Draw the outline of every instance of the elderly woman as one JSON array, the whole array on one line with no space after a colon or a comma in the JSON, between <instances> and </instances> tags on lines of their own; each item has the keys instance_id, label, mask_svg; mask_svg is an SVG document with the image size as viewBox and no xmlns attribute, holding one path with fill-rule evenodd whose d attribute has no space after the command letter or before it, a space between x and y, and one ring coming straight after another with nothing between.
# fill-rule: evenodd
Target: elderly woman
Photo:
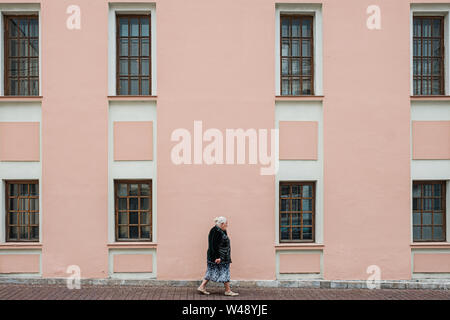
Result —
<instances>
[{"instance_id":1,"label":"elderly woman","mask_svg":"<svg viewBox=\"0 0 450 320\"><path fill-rule=\"evenodd\" d=\"M231 291L230 284L230 270L231 256L230 241L226 230L228 225L226 217L218 217L214 219L215 225L209 232L208 240L207 263L207 270L203 281L197 290L202 293L207 295L211 294L205 289L208 281L220 282L224 283L225 291L225 296L236 296L240 294Z\"/></svg>"}]
</instances>

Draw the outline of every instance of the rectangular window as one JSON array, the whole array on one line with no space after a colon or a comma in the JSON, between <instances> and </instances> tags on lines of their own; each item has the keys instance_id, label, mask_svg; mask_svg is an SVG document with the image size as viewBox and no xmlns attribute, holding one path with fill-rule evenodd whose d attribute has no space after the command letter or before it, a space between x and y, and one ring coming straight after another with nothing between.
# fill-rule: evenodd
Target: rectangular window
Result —
<instances>
[{"instance_id":1,"label":"rectangular window","mask_svg":"<svg viewBox=\"0 0 450 320\"><path fill-rule=\"evenodd\" d=\"M289 14L281 14L281 32L280 37L281 57L281 95L287 96L314 95L314 63L313 58L314 54L313 33L313 15Z\"/></svg>"},{"instance_id":2,"label":"rectangular window","mask_svg":"<svg viewBox=\"0 0 450 320\"><path fill-rule=\"evenodd\" d=\"M436 241L445 241L446 223L445 219L446 213L446 206L445 202L446 194L446 188L445 181L413 181L413 241L417 242Z\"/></svg>"},{"instance_id":3,"label":"rectangular window","mask_svg":"<svg viewBox=\"0 0 450 320\"><path fill-rule=\"evenodd\" d=\"M4 16L5 25L4 26L4 37L5 41L4 46L5 67L4 68L5 90L5 95L18 96L39 96L39 28L37 15L26 15L22 16L14 15L10 16Z\"/></svg>"},{"instance_id":4,"label":"rectangular window","mask_svg":"<svg viewBox=\"0 0 450 320\"><path fill-rule=\"evenodd\" d=\"M315 182L280 182L280 197L279 201L280 219L280 242L313 242L315 238L314 226L315 220Z\"/></svg>"},{"instance_id":5,"label":"rectangular window","mask_svg":"<svg viewBox=\"0 0 450 320\"><path fill-rule=\"evenodd\" d=\"M152 241L152 189L151 180L144 180L129 181L119 180L115 182L115 210L116 232L116 241Z\"/></svg>"},{"instance_id":6,"label":"rectangular window","mask_svg":"<svg viewBox=\"0 0 450 320\"><path fill-rule=\"evenodd\" d=\"M415 16L413 20L413 95L444 95L444 79L445 75L444 68L444 22L443 17L439 16L435 17L427 16Z\"/></svg>"},{"instance_id":7,"label":"rectangular window","mask_svg":"<svg viewBox=\"0 0 450 320\"><path fill-rule=\"evenodd\" d=\"M35 242L39 241L39 185L37 181L6 181L6 241L17 242L33 241Z\"/></svg>"},{"instance_id":8,"label":"rectangular window","mask_svg":"<svg viewBox=\"0 0 450 320\"><path fill-rule=\"evenodd\" d=\"M117 15L117 90L117 95L151 95L151 18L150 14L140 15L123 15Z\"/></svg>"}]
</instances>

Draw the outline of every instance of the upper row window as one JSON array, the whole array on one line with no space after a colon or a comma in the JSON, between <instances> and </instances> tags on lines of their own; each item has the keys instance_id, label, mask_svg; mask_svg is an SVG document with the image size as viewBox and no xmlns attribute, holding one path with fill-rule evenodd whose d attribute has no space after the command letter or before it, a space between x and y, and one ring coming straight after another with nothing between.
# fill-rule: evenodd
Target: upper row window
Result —
<instances>
[{"instance_id":1,"label":"upper row window","mask_svg":"<svg viewBox=\"0 0 450 320\"><path fill-rule=\"evenodd\" d=\"M444 61L445 57L444 48L444 20L442 16L415 16L413 20L413 95L445 95L445 82Z\"/></svg>"},{"instance_id":2,"label":"upper row window","mask_svg":"<svg viewBox=\"0 0 450 320\"><path fill-rule=\"evenodd\" d=\"M37 15L12 15L10 16L4 16L5 26L5 36L4 55L5 85L4 87L5 95L18 96L39 96L39 28Z\"/></svg>"}]
</instances>

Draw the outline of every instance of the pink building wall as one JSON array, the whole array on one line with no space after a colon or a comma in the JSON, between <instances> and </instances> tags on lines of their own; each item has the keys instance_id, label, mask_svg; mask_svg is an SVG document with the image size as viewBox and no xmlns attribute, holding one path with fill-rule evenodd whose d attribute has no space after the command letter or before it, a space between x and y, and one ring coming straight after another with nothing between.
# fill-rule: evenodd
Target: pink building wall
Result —
<instances>
[{"instance_id":1,"label":"pink building wall","mask_svg":"<svg viewBox=\"0 0 450 320\"><path fill-rule=\"evenodd\" d=\"M194 120L201 120L205 128L216 128L223 131L228 128L275 128L275 0L218 1L214 0L157 0L157 98L157 123L152 124L157 157L146 151L130 159L117 155L119 160L157 160L157 239L156 243L135 245L134 250L156 249L157 280L200 280L206 268L207 234L215 216L225 215L229 220L233 262L231 269L233 280L276 280L277 272L275 176L262 176L258 165L175 165L170 157L173 144L169 138L175 129L186 128L192 132ZM358 0L307 1L323 5L323 145L324 215L322 252L323 262L317 253L305 254L306 264L295 266L303 260L296 256L285 256L283 270L312 270L315 274L322 267L323 279L368 279L367 266L376 265L382 269L382 279L411 279L411 193L410 0L376 0L382 12L382 30L368 30L366 9L374 1ZM41 3L42 51L42 160L42 211L41 244L34 246L42 250L42 278L65 277L68 265L79 265L83 278L107 278L111 262L109 251L117 245L108 239L108 82L108 0L76 0L82 14L81 30L66 29L66 9L73 0L16 1ZM137 255L124 255L113 261L113 269L126 272L153 272L152 264L155 258ZM308 146L307 158L314 160L316 143ZM309 250L308 245L296 244L289 248L299 251ZM110 3L129 3L144 2L121 0ZM7 246L0 244L0 250L8 250ZM421 0L421 3L445 2ZM287 0L282 3L304 3Z\"/></svg>"}]
</instances>

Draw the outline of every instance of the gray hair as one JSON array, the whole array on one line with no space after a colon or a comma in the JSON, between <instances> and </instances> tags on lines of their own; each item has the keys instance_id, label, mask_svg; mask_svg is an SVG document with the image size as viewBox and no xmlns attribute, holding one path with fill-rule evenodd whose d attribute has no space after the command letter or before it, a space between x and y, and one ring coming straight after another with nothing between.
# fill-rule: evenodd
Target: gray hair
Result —
<instances>
[{"instance_id":1,"label":"gray hair","mask_svg":"<svg viewBox=\"0 0 450 320\"><path fill-rule=\"evenodd\" d=\"M227 222L227 221L226 217L220 216L221 217L216 217L214 220L215 225L220 226L222 224Z\"/></svg>"}]
</instances>

